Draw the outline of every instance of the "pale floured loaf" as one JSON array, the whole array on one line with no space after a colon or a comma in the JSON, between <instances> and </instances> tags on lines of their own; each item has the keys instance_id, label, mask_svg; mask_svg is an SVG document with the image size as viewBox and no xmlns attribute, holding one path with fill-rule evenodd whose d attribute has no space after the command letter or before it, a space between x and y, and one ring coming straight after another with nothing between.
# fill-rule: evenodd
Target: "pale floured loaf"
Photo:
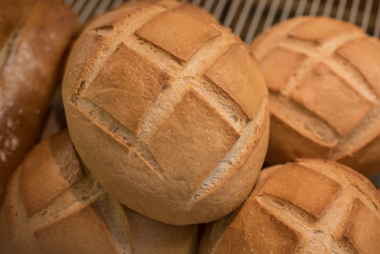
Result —
<instances>
[{"instance_id":1,"label":"pale floured loaf","mask_svg":"<svg viewBox=\"0 0 380 254\"><path fill-rule=\"evenodd\" d=\"M59 134L42 142L31 151L17 170L11 177L7 187L7 192L0 216L0 253L13 254L128 254L171 253L176 254L181 253L192 254L196 253L199 234L198 226L194 225L182 226L169 225L153 220L135 212L122 205L109 195L80 164L67 131L63 131Z\"/></svg>"},{"instance_id":2,"label":"pale floured loaf","mask_svg":"<svg viewBox=\"0 0 380 254\"><path fill-rule=\"evenodd\" d=\"M380 43L378 39L370 37L360 28L344 22L325 17L302 17L292 19L275 26L258 37L251 45L252 51L257 58L262 69L269 89L271 124L271 130L268 153L266 161L270 164L275 164L293 161L298 157L305 158L317 158L334 160L347 165L366 175L371 175L380 171L380 99Z\"/></svg>"},{"instance_id":3,"label":"pale floured loaf","mask_svg":"<svg viewBox=\"0 0 380 254\"><path fill-rule=\"evenodd\" d=\"M29 149L37 142L42 126L57 79L63 57L69 45L79 26L77 16L68 6L57 0L0 0L0 7L0 204L2 199L7 179L13 170L15 170Z\"/></svg>"},{"instance_id":4,"label":"pale floured loaf","mask_svg":"<svg viewBox=\"0 0 380 254\"><path fill-rule=\"evenodd\" d=\"M305 159L296 163L274 166L262 171L257 185L247 201L236 211L230 215L208 226L202 238L200 250L200 254L233 253L300 253L371 254L378 254L380 249L380 195L367 178L352 169L332 161L312 160Z\"/></svg>"},{"instance_id":5,"label":"pale floured loaf","mask_svg":"<svg viewBox=\"0 0 380 254\"><path fill-rule=\"evenodd\" d=\"M267 92L262 74L248 49L237 36L203 15L199 15L187 4L176 2L172 5L166 3L146 6L135 3L132 8L128 5L98 18L88 26L76 43L69 58L63 85L63 98L69 131L79 155L98 180L111 195L130 208L156 220L179 225L213 221L231 212L241 204L253 187L266 153L268 134L268 112Z\"/></svg>"}]
</instances>

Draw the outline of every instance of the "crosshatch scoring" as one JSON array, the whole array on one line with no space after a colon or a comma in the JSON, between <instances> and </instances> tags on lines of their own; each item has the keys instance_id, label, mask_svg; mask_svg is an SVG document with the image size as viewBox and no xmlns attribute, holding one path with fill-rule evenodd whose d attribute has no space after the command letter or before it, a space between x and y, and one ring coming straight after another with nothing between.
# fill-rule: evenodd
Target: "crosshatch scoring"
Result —
<instances>
[{"instance_id":1,"label":"crosshatch scoring","mask_svg":"<svg viewBox=\"0 0 380 254\"><path fill-rule=\"evenodd\" d=\"M213 210L206 217L223 212L222 194L244 174L245 179L233 195L239 196L236 201L226 203L230 210L250 191L263 161L268 131L268 97L263 77L247 46L227 29L218 25L210 15L181 2L167 2L174 6L159 4L145 7L146 2L135 2L136 8L116 9L113 14L93 21L78 41L72 55L79 53L81 57L69 59L69 65L81 67L70 70L75 74L65 79L63 93L69 131L78 152L85 163L105 188L121 202L141 213L149 212L151 217L166 222L187 224L211 219L199 218L193 211L213 202ZM98 148L95 140L113 148L100 152L106 148ZM170 215L157 211L164 206ZM87 49L81 49L81 44L87 44ZM112 167L108 166L107 160L112 160ZM147 209L143 203L155 208ZM162 196L171 197L166 202ZM136 195L144 198L136 200ZM180 24L186 24L186 30ZM89 149L93 152L83 152ZM186 217L188 222L182 221Z\"/></svg>"},{"instance_id":2,"label":"crosshatch scoring","mask_svg":"<svg viewBox=\"0 0 380 254\"><path fill-rule=\"evenodd\" d=\"M380 129L380 119L376 115L380 108L379 93L380 75L374 72L379 64L380 54L380 43L378 39L370 37L360 28L344 22L325 17L299 17L287 21L274 27L261 35L254 41L251 47L253 54L257 57L266 79L270 95L270 108L272 124L272 141L277 145L269 145L268 158L269 164L283 163L287 161L293 161L297 157L322 158L335 160L358 170L364 174L369 175L376 173L376 156L370 159L363 154L372 154L379 143ZM296 136L310 145L304 151L298 150L305 146L294 145L290 150L286 142L293 142ZM288 130L289 140L276 136L276 130L280 130L280 125ZM281 147L287 147L288 151L275 159L274 153L280 153ZM274 70L279 75L270 75Z\"/></svg>"}]
</instances>

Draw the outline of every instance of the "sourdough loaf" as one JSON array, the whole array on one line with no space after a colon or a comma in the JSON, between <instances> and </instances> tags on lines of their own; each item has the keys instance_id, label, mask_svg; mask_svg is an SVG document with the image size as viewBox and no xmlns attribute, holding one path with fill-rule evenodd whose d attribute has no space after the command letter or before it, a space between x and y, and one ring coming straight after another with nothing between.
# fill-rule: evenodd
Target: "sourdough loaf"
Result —
<instances>
[{"instance_id":1,"label":"sourdough loaf","mask_svg":"<svg viewBox=\"0 0 380 254\"><path fill-rule=\"evenodd\" d=\"M37 141L43 120L48 107L51 94L54 88L61 60L70 41L78 27L76 15L64 4L55 0L20 1L22 0L11 1L5 0L0 3L0 53L0 204L2 199L6 182L12 170L16 168L24 156L31 147Z\"/></svg>"},{"instance_id":2,"label":"sourdough loaf","mask_svg":"<svg viewBox=\"0 0 380 254\"><path fill-rule=\"evenodd\" d=\"M380 249L380 195L367 178L352 169L335 162L318 160L304 160L298 162L275 166L263 170L260 175L258 183L245 203L237 211L207 227L201 241L200 254L233 253L305 253L378 254Z\"/></svg>"},{"instance_id":3,"label":"sourdough loaf","mask_svg":"<svg viewBox=\"0 0 380 254\"><path fill-rule=\"evenodd\" d=\"M360 28L344 22L325 17L300 17L283 22L260 35L251 45L252 52L257 58L263 71L269 89L271 124L269 147L266 161L270 164L275 164L293 161L298 157L305 158L317 158L334 160L347 165L366 175L371 175L380 171L380 157L378 153L380 146L380 43L378 39L369 37Z\"/></svg>"},{"instance_id":4,"label":"sourdough loaf","mask_svg":"<svg viewBox=\"0 0 380 254\"><path fill-rule=\"evenodd\" d=\"M155 221L133 211L122 205L109 195L80 163L75 152L67 131L63 131L59 134L42 142L31 151L10 179L0 217L0 247L1 253L16 254L84 254L159 253L195 253L198 241L198 226L194 225L184 226L174 226Z\"/></svg>"},{"instance_id":5,"label":"sourdough loaf","mask_svg":"<svg viewBox=\"0 0 380 254\"><path fill-rule=\"evenodd\" d=\"M262 165L267 146L268 133L267 92L262 74L256 62L243 42L228 29L222 27L182 3L174 1L173 5L158 4L149 6L129 5L98 18L90 24L77 41L69 58L62 89L63 99L70 135L79 155L105 189L119 201L138 212L157 220L172 224L189 224L213 221L229 213L239 206L251 190Z\"/></svg>"}]
</instances>

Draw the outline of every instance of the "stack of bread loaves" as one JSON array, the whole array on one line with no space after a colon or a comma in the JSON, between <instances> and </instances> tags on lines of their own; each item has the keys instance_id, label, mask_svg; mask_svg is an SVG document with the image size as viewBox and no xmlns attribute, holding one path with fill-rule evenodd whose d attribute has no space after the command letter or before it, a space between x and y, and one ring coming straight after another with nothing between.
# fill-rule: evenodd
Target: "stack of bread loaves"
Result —
<instances>
[{"instance_id":1,"label":"stack of bread loaves","mask_svg":"<svg viewBox=\"0 0 380 254\"><path fill-rule=\"evenodd\" d=\"M196 253L200 229L196 223L213 221L231 212L241 204L252 189L264 161L269 133L268 98L263 76L248 47L236 36L202 11L190 5L172 1L160 1L154 5L150 1L129 4L95 19L87 25L75 44L68 60L63 87L63 95L69 130L80 159L76 155L67 132L44 141L30 153L10 179L0 219L0 249L12 253ZM184 226L170 225L150 219L144 215L161 221Z\"/></svg>"},{"instance_id":2,"label":"stack of bread loaves","mask_svg":"<svg viewBox=\"0 0 380 254\"><path fill-rule=\"evenodd\" d=\"M50 98L56 83L62 58L73 36L78 28L77 17L70 8L55 0L0 0L0 7L0 205L3 197L7 179L11 173L18 165L24 156L37 140L49 104Z\"/></svg>"},{"instance_id":3,"label":"stack of bread loaves","mask_svg":"<svg viewBox=\"0 0 380 254\"><path fill-rule=\"evenodd\" d=\"M173 0L155 1L150 0L128 3L87 23L70 51L63 81L62 94L68 129L36 146L26 157L10 178L0 216L0 252L10 254L53 254L194 253L309 253L380 254L380 194L367 178L356 171L336 162L318 159L331 159L345 163L368 175L380 172L380 160L377 151L380 141L380 105L380 76L376 69L380 67L380 43L352 25L327 18L302 17L285 22L259 36L252 46L253 54L245 44L208 14L189 4ZM299 161L271 167L260 172L267 152L269 138L268 164ZM200 223L207 223L202 237ZM35 0L41 4L49 0Z\"/></svg>"}]
</instances>

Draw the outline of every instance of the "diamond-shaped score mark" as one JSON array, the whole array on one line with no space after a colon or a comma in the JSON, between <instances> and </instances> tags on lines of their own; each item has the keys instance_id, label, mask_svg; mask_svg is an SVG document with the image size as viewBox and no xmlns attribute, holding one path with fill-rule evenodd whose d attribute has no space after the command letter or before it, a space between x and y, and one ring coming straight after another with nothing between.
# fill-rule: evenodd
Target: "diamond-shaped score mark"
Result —
<instances>
[{"instance_id":1,"label":"diamond-shaped score mark","mask_svg":"<svg viewBox=\"0 0 380 254\"><path fill-rule=\"evenodd\" d=\"M260 65L262 69L268 88L277 91L281 91L287 84L289 80L298 69L307 57L302 53L288 50L280 47L276 47L267 53L260 61Z\"/></svg>"},{"instance_id":2,"label":"diamond-shaped score mark","mask_svg":"<svg viewBox=\"0 0 380 254\"><path fill-rule=\"evenodd\" d=\"M87 98L122 123L123 125L136 134L138 133L140 124L144 115L152 102L170 76L157 67L142 56L138 54L122 43L121 43L113 54L108 59L94 80L83 93L83 98Z\"/></svg>"},{"instance_id":3,"label":"diamond-shaped score mark","mask_svg":"<svg viewBox=\"0 0 380 254\"><path fill-rule=\"evenodd\" d=\"M28 215L31 216L73 185L78 182L84 177L83 172L72 144L69 138L67 131L62 132L53 139L42 141L46 144L47 143L50 145L42 145L36 146L31 154L25 158L25 164L35 165L33 167L23 167L21 172L20 181L20 188Z\"/></svg>"},{"instance_id":4,"label":"diamond-shaped score mark","mask_svg":"<svg viewBox=\"0 0 380 254\"><path fill-rule=\"evenodd\" d=\"M187 61L198 49L202 44L212 38L220 35L220 32L212 27L190 16L187 12L178 10L172 10L161 13L146 23L139 29L136 32L137 35L146 40L149 41L168 52L183 61Z\"/></svg>"},{"instance_id":5,"label":"diamond-shaped score mark","mask_svg":"<svg viewBox=\"0 0 380 254\"><path fill-rule=\"evenodd\" d=\"M223 250L234 248L237 253L294 253L302 242L302 236L299 232L285 224L264 207L255 199L248 199L235 218L227 228L223 235L219 245L217 245L215 253L223 253ZM237 243L236 238L240 238ZM245 233L241 231L245 229Z\"/></svg>"},{"instance_id":6,"label":"diamond-shaped score mark","mask_svg":"<svg viewBox=\"0 0 380 254\"><path fill-rule=\"evenodd\" d=\"M355 248L359 253L363 253L376 254L380 249L380 220L360 199L356 199L354 202L352 211L349 222L345 231L344 235L348 240Z\"/></svg>"},{"instance_id":7,"label":"diamond-shaped score mark","mask_svg":"<svg viewBox=\"0 0 380 254\"><path fill-rule=\"evenodd\" d=\"M195 91L190 91L177 108L172 116L165 125L153 138L148 144L148 148L155 157L162 168L167 179L176 183L184 182L183 191L189 200L210 171L231 148L240 136L228 122Z\"/></svg>"},{"instance_id":8,"label":"diamond-shaped score mark","mask_svg":"<svg viewBox=\"0 0 380 254\"><path fill-rule=\"evenodd\" d=\"M342 78L331 70L323 63L319 63L306 75L292 92L290 96L295 100L300 103L330 124L339 134L343 136L348 134L360 121L369 111L374 104L363 97L355 90Z\"/></svg>"},{"instance_id":9,"label":"diamond-shaped score mark","mask_svg":"<svg viewBox=\"0 0 380 254\"><path fill-rule=\"evenodd\" d=\"M212 66L205 72L205 76L231 96L231 97L242 109L251 121L259 108L265 95L267 92L263 77L257 64L252 57L251 58L238 42L229 49L227 53L220 57L213 66Z\"/></svg>"},{"instance_id":10,"label":"diamond-shaped score mark","mask_svg":"<svg viewBox=\"0 0 380 254\"><path fill-rule=\"evenodd\" d=\"M36 231L35 235L44 253L66 254L67 253L97 253L101 254L106 253L118 253L106 226L101 213L95 204L91 204L83 207L66 217L64 217ZM70 242L70 246L61 243L67 243ZM76 252L72 252L72 250L76 250Z\"/></svg>"},{"instance_id":11,"label":"diamond-shaped score mark","mask_svg":"<svg viewBox=\"0 0 380 254\"><path fill-rule=\"evenodd\" d=\"M279 169L275 174L272 174L261 189L259 193L264 193L276 196L289 201L319 219L323 216L329 207L341 190L342 186L333 180L313 170L296 164L286 164Z\"/></svg>"},{"instance_id":12,"label":"diamond-shaped score mark","mask_svg":"<svg viewBox=\"0 0 380 254\"><path fill-rule=\"evenodd\" d=\"M345 58L355 67L360 71L366 80L377 95L380 96L380 73L379 69L380 63L380 43L377 39L377 47L374 40L372 43L368 37L348 42L337 50L337 54Z\"/></svg>"}]
</instances>

